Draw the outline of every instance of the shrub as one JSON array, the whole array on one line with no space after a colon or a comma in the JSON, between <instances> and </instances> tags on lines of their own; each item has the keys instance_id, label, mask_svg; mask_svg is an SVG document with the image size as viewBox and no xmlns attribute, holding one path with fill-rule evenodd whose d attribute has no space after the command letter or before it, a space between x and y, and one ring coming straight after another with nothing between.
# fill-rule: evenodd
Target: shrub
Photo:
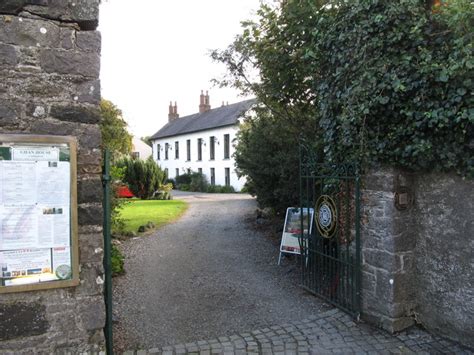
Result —
<instances>
[{"instance_id":1,"label":"shrub","mask_svg":"<svg viewBox=\"0 0 474 355\"><path fill-rule=\"evenodd\" d=\"M124 257L123 255L117 247L116 245L112 244L111 255L111 257L112 275L115 276L123 274L125 272L124 267Z\"/></svg>"},{"instance_id":2,"label":"shrub","mask_svg":"<svg viewBox=\"0 0 474 355\"><path fill-rule=\"evenodd\" d=\"M244 193L251 194L253 197L255 194L255 193L251 186L250 187L248 182L246 182L240 191L240 193Z\"/></svg>"},{"instance_id":3,"label":"shrub","mask_svg":"<svg viewBox=\"0 0 474 355\"><path fill-rule=\"evenodd\" d=\"M181 188L179 187L183 184L191 185L191 174L186 173L180 175L175 178L175 183L177 188Z\"/></svg>"},{"instance_id":4,"label":"shrub","mask_svg":"<svg viewBox=\"0 0 474 355\"><path fill-rule=\"evenodd\" d=\"M176 178L176 188L183 191L206 192L208 184L206 177L202 173L196 172L190 172L192 173L187 173L180 175Z\"/></svg>"},{"instance_id":5,"label":"shrub","mask_svg":"<svg viewBox=\"0 0 474 355\"><path fill-rule=\"evenodd\" d=\"M190 191L190 185L188 184L181 184L178 186L178 190L179 189L182 191Z\"/></svg>"},{"instance_id":6,"label":"shrub","mask_svg":"<svg viewBox=\"0 0 474 355\"><path fill-rule=\"evenodd\" d=\"M213 185L209 185L206 192L211 193L234 193L235 191L235 189L231 186Z\"/></svg>"},{"instance_id":7,"label":"shrub","mask_svg":"<svg viewBox=\"0 0 474 355\"><path fill-rule=\"evenodd\" d=\"M161 189L171 189L171 185L165 185L166 178L166 174L155 162L151 156L148 160L132 159L127 157L117 161L117 166L125 169L124 173L123 180L127 184L134 195L142 199L146 199L152 197L155 193L157 191Z\"/></svg>"},{"instance_id":8,"label":"shrub","mask_svg":"<svg viewBox=\"0 0 474 355\"><path fill-rule=\"evenodd\" d=\"M125 225L125 221L120 216L120 211L128 202L127 200L123 199L117 197L117 191L120 186L122 186L121 180L123 179L125 168L120 168L116 166L112 166L110 171L111 179L111 191L112 189L111 198L111 230L112 236L122 235L124 231Z\"/></svg>"},{"instance_id":9,"label":"shrub","mask_svg":"<svg viewBox=\"0 0 474 355\"><path fill-rule=\"evenodd\" d=\"M175 189L176 187L176 183L174 179L168 178L165 180L165 184L170 184L172 189Z\"/></svg>"},{"instance_id":10,"label":"shrub","mask_svg":"<svg viewBox=\"0 0 474 355\"><path fill-rule=\"evenodd\" d=\"M235 193L235 188L234 190L233 186L221 186L220 188L220 192L223 193Z\"/></svg>"},{"instance_id":11,"label":"shrub","mask_svg":"<svg viewBox=\"0 0 474 355\"><path fill-rule=\"evenodd\" d=\"M203 174L199 173L192 173L191 176L190 191L204 192L207 191L208 185L207 179L206 178Z\"/></svg>"},{"instance_id":12,"label":"shrub","mask_svg":"<svg viewBox=\"0 0 474 355\"><path fill-rule=\"evenodd\" d=\"M172 198L171 193L168 191L158 191L154 196L149 199L152 200L171 200Z\"/></svg>"}]
</instances>

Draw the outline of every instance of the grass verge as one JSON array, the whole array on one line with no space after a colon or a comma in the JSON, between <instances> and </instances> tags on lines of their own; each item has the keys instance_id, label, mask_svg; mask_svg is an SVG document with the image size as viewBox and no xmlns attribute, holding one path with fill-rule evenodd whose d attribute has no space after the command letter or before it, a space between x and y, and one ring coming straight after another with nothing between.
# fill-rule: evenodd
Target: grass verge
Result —
<instances>
[{"instance_id":1,"label":"grass verge","mask_svg":"<svg viewBox=\"0 0 474 355\"><path fill-rule=\"evenodd\" d=\"M124 206L120 213L120 217L125 221L125 232L136 232L140 226L145 225L150 221L154 223L156 227L158 227L171 222L177 219L185 212L188 207L186 202L179 200L132 200Z\"/></svg>"}]
</instances>

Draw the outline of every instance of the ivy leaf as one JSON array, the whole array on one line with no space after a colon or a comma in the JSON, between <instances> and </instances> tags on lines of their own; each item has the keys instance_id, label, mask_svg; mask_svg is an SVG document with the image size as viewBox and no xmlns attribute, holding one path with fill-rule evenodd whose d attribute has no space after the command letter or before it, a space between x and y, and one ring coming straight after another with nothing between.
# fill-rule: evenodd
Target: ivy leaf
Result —
<instances>
[{"instance_id":1,"label":"ivy leaf","mask_svg":"<svg viewBox=\"0 0 474 355\"><path fill-rule=\"evenodd\" d=\"M448 74L446 70L442 70L439 76L438 77L438 81L443 82L448 82L449 78Z\"/></svg>"},{"instance_id":2,"label":"ivy leaf","mask_svg":"<svg viewBox=\"0 0 474 355\"><path fill-rule=\"evenodd\" d=\"M465 95L467 91L466 90L465 88L458 88L457 91L458 95L463 96Z\"/></svg>"},{"instance_id":3,"label":"ivy leaf","mask_svg":"<svg viewBox=\"0 0 474 355\"><path fill-rule=\"evenodd\" d=\"M378 101L383 105L387 104L389 101L390 100L389 97L385 96L381 96L383 97L379 97Z\"/></svg>"}]
</instances>

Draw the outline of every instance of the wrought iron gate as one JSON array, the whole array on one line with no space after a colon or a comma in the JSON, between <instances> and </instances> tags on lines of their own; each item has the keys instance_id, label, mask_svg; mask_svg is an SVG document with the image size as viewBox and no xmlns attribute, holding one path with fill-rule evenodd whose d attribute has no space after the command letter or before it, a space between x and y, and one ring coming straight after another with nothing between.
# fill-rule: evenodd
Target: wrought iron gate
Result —
<instances>
[{"instance_id":1,"label":"wrought iron gate","mask_svg":"<svg viewBox=\"0 0 474 355\"><path fill-rule=\"evenodd\" d=\"M314 153L302 143L300 149L300 202L302 210L314 208L314 222L309 221L311 213L305 214L307 221L301 221L301 230L300 241L302 253L301 263L302 269L302 284L304 288L358 318L360 312L361 266L360 235L360 182L357 164L325 164L318 163ZM312 228L304 230L304 225L310 226L312 222Z\"/></svg>"}]
</instances>

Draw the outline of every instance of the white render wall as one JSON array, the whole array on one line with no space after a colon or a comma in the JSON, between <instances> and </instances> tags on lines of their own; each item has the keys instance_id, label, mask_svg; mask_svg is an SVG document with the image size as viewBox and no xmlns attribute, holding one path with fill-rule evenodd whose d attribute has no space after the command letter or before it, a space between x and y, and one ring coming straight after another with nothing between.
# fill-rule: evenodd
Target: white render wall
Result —
<instances>
[{"instance_id":1,"label":"white render wall","mask_svg":"<svg viewBox=\"0 0 474 355\"><path fill-rule=\"evenodd\" d=\"M136 137L132 137L132 153L139 153L139 158L144 160L148 159L148 157L152 155L152 148L140 139Z\"/></svg>"},{"instance_id":2,"label":"white render wall","mask_svg":"<svg viewBox=\"0 0 474 355\"><path fill-rule=\"evenodd\" d=\"M240 191L246 182L245 178L238 178L235 172L235 162L232 156L235 150L234 147L236 135L238 131L238 125L219 128L176 136L158 139L152 142L153 148L153 157L162 169L168 169L168 177L174 179L176 176L176 167L181 175L189 169L196 173L200 167L210 184L210 169L215 168L215 184L225 186L225 168L230 168L230 184L236 191ZM230 139L230 146L229 159L224 159L224 135L229 133ZM210 136L216 137L215 150L215 159L210 161ZM202 161L198 161L198 138L203 139L202 152ZM191 157L190 161L186 161L187 155L187 140L191 139ZM175 142L179 141L179 159L175 159ZM165 145L167 142L170 147L168 160L165 160ZM157 160L157 147L159 143L161 147L160 156L160 160Z\"/></svg>"}]
</instances>

